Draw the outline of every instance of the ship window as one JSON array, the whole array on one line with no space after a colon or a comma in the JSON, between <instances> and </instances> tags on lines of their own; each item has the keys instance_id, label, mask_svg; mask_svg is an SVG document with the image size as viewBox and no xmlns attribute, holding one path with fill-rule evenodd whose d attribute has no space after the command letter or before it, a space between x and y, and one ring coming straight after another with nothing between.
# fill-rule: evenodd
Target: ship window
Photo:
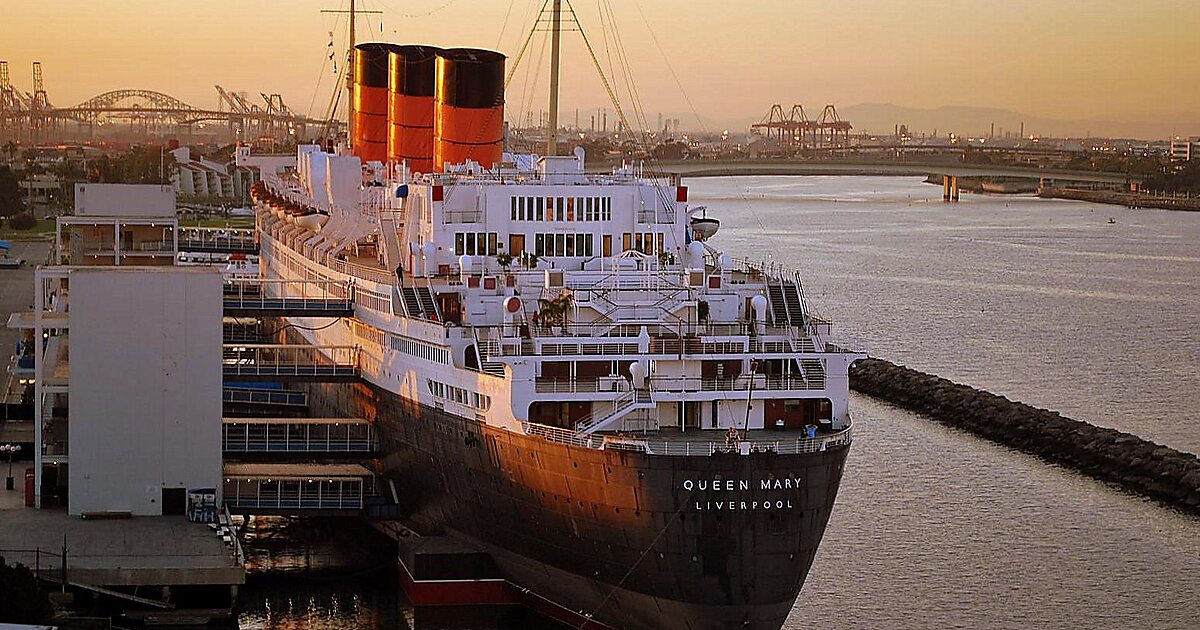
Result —
<instances>
[{"instance_id":1,"label":"ship window","mask_svg":"<svg viewBox=\"0 0 1200 630\"><path fill-rule=\"evenodd\" d=\"M594 234L587 234L584 243L584 255L588 257L593 256L593 248Z\"/></svg>"},{"instance_id":2,"label":"ship window","mask_svg":"<svg viewBox=\"0 0 1200 630\"><path fill-rule=\"evenodd\" d=\"M579 234L573 235L567 234L565 240L566 249L565 256L575 256L576 248L576 244Z\"/></svg>"},{"instance_id":3,"label":"ship window","mask_svg":"<svg viewBox=\"0 0 1200 630\"><path fill-rule=\"evenodd\" d=\"M625 252L631 251L632 247L632 233L624 233L622 237L622 251Z\"/></svg>"},{"instance_id":4,"label":"ship window","mask_svg":"<svg viewBox=\"0 0 1200 630\"><path fill-rule=\"evenodd\" d=\"M611 198L604 197L606 198L602 198L603 214L602 220L608 221L612 219L611 212Z\"/></svg>"},{"instance_id":5,"label":"ship window","mask_svg":"<svg viewBox=\"0 0 1200 630\"><path fill-rule=\"evenodd\" d=\"M541 222L544 218L544 199L539 196L536 200L536 220Z\"/></svg>"},{"instance_id":6,"label":"ship window","mask_svg":"<svg viewBox=\"0 0 1200 630\"><path fill-rule=\"evenodd\" d=\"M464 233L455 233L455 255L462 255L464 252Z\"/></svg>"},{"instance_id":7,"label":"ship window","mask_svg":"<svg viewBox=\"0 0 1200 630\"><path fill-rule=\"evenodd\" d=\"M575 198L566 198L566 221L576 221L576 209Z\"/></svg>"},{"instance_id":8,"label":"ship window","mask_svg":"<svg viewBox=\"0 0 1200 630\"><path fill-rule=\"evenodd\" d=\"M535 248L534 253L540 257L545 256L544 234L538 232L535 236Z\"/></svg>"},{"instance_id":9,"label":"ship window","mask_svg":"<svg viewBox=\"0 0 1200 630\"><path fill-rule=\"evenodd\" d=\"M493 232L487 234L487 241L488 255L495 256L498 251L498 234ZM660 248L662 236L660 233Z\"/></svg>"},{"instance_id":10,"label":"ship window","mask_svg":"<svg viewBox=\"0 0 1200 630\"><path fill-rule=\"evenodd\" d=\"M518 198L514 196L510 200L510 215L511 220L516 221L518 218Z\"/></svg>"}]
</instances>

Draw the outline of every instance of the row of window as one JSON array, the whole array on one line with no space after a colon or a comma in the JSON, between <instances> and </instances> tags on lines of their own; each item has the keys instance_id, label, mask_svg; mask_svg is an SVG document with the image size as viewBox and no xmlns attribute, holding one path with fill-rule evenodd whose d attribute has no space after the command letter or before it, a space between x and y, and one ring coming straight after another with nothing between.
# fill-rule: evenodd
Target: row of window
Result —
<instances>
[{"instance_id":1,"label":"row of window","mask_svg":"<svg viewBox=\"0 0 1200 630\"><path fill-rule=\"evenodd\" d=\"M513 221L608 221L612 218L612 200L608 197L519 197L513 196L511 200L510 214Z\"/></svg>"},{"instance_id":2,"label":"row of window","mask_svg":"<svg viewBox=\"0 0 1200 630\"><path fill-rule=\"evenodd\" d=\"M387 339L387 344L392 350L441 364L450 364L450 352L446 347L433 344L420 340L393 333L386 333L382 330L354 319L352 324L354 333L361 340L372 342L382 348L385 344L385 335Z\"/></svg>"},{"instance_id":3,"label":"row of window","mask_svg":"<svg viewBox=\"0 0 1200 630\"><path fill-rule=\"evenodd\" d=\"M558 234L552 233L537 233L535 237L535 254L539 256L578 257L590 257L594 255L594 235L589 233Z\"/></svg>"},{"instance_id":4,"label":"row of window","mask_svg":"<svg viewBox=\"0 0 1200 630\"><path fill-rule=\"evenodd\" d=\"M455 255L484 255L495 256L498 252L498 234L494 232L456 232L455 237Z\"/></svg>"},{"instance_id":5,"label":"row of window","mask_svg":"<svg viewBox=\"0 0 1200 630\"><path fill-rule=\"evenodd\" d=\"M622 243L623 247L623 251L637 251L644 254L653 254L666 252L665 243L665 234L661 233L645 232L647 233L624 233Z\"/></svg>"},{"instance_id":6,"label":"row of window","mask_svg":"<svg viewBox=\"0 0 1200 630\"><path fill-rule=\"evenodd\" d=\"M433 396L452 402L466 405L483 412L490 410L491 400L490 396L430 379L427 379L427 385L430 392Z\"/></svg>"},{"instance_id":7,"label":"row of window","mask_svg":"<svg viewBox=\"0 0 1200 630\"><path fill-rule=\"evenodd\" d=\"M390 334L390 345L393 350L442 364L450 364L450 354L449 349L419 340L400 335Z\"/></svg>"}]
</instances>

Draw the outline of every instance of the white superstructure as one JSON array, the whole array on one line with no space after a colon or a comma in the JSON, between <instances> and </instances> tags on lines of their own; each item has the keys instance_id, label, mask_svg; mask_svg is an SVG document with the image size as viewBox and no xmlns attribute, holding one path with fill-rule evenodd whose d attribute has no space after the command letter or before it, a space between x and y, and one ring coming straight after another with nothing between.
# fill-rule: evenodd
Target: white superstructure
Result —
<instances>
[{"instance_id":1,"label":"white superstructure","mask_svg":"<svg viewBox=\"0 0 1200 630\"><path fill-rule=\"evenodd\" d=\"M861 356L827 344L830 324L810 314L797 273L730 258L707 243L716 220L690 216L686 189L674 177L655 177L630 164L606 174L585 173L582 150L565 157L511 156L490 172L471 162L438 174L387 177L383 166L305 146L298 149L296 169L264 174L259 190L263 275L269 279L316 280L353 295L356 317L331 325L329 319L293 319L299 332L316 345L360 346L360 368L366 380L404 397L503 428L592 444L596 437L637 432L639 437L721 439L728 429L797 431L819 425L822 435L841 433L849 424L847 366Z\"/></svg>"}]
</instances>

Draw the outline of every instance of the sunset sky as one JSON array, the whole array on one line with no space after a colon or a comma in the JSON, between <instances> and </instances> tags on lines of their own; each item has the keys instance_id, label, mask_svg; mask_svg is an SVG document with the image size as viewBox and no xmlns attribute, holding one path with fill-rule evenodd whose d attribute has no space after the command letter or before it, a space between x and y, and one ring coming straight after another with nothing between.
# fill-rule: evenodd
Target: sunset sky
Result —
<instances>
[{"instance_id":1,"label":"sunset sky","mask_svg":"<svg viewBox=\"0 0 1200 630\"><path fill-rule=\"evenodd\" d=\"M926 109L950 105L1004 108L1043 118L1150 122L1200 134L1200 1L1192 0L630 0L574 0L576 11L607 71L609 64L599 6L611 5L646 116L652 122L657 112L672 112L693 127L692 105L703 118L726 126L761 117L774 102L848 106L871 101ZM117 88L144 88L165 92L201 107L216 107L215 84L252 93L279 92L293 109L322 114L334 86L327 62L329 31L334 30L338 48L345 47L345 18L320 14L321 9L345 9L349 0L4 0L0 25L0 58L8 61L15 86L30 90L30 62L43 62L47 92L55 106L73 105L99 93ZM383 12L359 20L360 39L496 48L514 57L543 0L360 0L359 7ZM564 55L563 118L571 123L575 107L601 107L608 99L576 32L566 34ZM546 80L542 73L534 91L521 71L509 89L508 115L544 109ZM538 33L520 69L549 61ZM614 65L624 102L630 101L618 66Z\"/></svg>"}]
</instances>

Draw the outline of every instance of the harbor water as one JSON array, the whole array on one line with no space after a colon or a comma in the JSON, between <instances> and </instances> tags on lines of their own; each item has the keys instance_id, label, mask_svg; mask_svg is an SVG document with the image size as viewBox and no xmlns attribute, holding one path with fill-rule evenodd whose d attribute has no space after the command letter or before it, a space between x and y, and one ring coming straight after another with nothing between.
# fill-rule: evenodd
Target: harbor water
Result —
<instances>
[{"instance_id":1,"label":"harbor water","mask_svg":"<svg viewBox=\"0 0 1200 630\"><path fill-rule=\"evenodd\" d=\"M1200 452L1200 244L1200 215L1021 197L964 195L958 204L941 203L941 189L908 177L740 177L689 180L692 206L705 205L723 222L715 243L736 257L770 258L803 271L808 298L817 311L834 320L840 335L875 355L1082 420L1127 431L1183 451ZM1200 519L867 398L854 396L856 439L828 531L787 628L1126 628L1194 628L1200 613ZM247 585L243 628L331 627L506 627L503 622L454 622L412 614L387 580L371 580L358 589L343 583L289 587Z\"/></svg>"}]
</instances>

